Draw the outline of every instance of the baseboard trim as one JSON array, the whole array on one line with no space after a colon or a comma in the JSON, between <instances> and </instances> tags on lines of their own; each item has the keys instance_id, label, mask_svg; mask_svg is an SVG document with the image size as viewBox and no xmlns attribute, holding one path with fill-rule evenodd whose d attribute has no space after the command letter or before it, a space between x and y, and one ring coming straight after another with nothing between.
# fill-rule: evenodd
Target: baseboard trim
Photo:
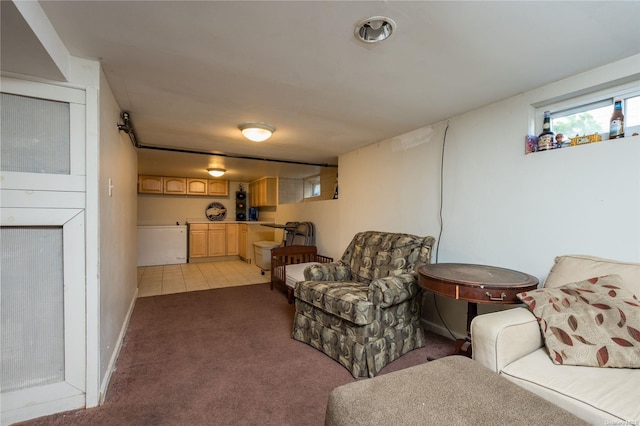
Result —
<instances>
[{"instance_id":1,"label":"baseboard trim","mask_svg":"<svg viewBox=\"0 0 640 426\"><path fill-rule=\"evenodd\" d=\"M122 348L123 340L127 330L138 296L138 288L136 287L133 297L130 303L129 309L125 318L125 320L121 329L117 340L116 347L113 352L107 369L100 388L99 405L103 404L105 400L107 391L111 377L115 369L115 364Z\"/></svg>"},{"instance_id":2,"label":"baseboard trim","mask_svg":"<svg viewBox=\"0 0 640 426\"><path fill-rule=\"evenodd\" d=\"M451 334L452 332L456 339L464 339L466 336L457 332L453 330L449 331L447 328L440 324L434 323L423 318L421 319L424 329L434 333L448 338L452 338Z\"/></svg>"}]
</instances>

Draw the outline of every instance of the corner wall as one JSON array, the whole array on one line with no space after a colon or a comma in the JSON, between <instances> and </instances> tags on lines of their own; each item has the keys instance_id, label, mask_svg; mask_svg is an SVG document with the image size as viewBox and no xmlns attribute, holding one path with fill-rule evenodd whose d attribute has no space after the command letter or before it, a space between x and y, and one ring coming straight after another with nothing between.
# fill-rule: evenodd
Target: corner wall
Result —
<instances>
[{"instance_id":1,"label":"corner wall","mask_svg":"<svg viewBox=\"0 0 640 426\"><path fill-rule=\"evenodd\" d=\"M556 255L576 253L640 262L640 137L524 155L524 137L530 130L532 104L640 73L640 56L634 56L449 119L444 156L442 219L443 227L438 256L438 262L481 263L524 271L544 280ZM446 121L342 155L339 159L340 185L340 200L337 217L326 216L322 231L323 241L330 241L330 255L341 254L355 233L370 229L438 236L440 229L440 165ZM459 336L464 336L466 323L466 303L446 298L429 296L425 308L425 318L430 327L442 334L448 334L436 314L435 299L446 324ZM305 216L300 204L288 206L286 219ZM479 305L480 313L488 311L487 305Z\"/></svg>"},{"instance_id":2,"label":"corner wall","mask_svg":"<svg viewBox=\"0 0 640 426\"><path fill-rule=\"evenodd\" d=\"M640 262L640 137L635 137L524 155L524 141L533 111L531 105L640 73L640 57L636 56L525 93L451 119L446 146L444 167L443 222L444 228L440 243L439 261L487 264L524 271L537 277L543 282L556 256L567 254L585 254L627 261ZM437 297L445 322L464 336L466 303ZM425 310L427 320L438 328L440 322L432 304ZM480 313L497 309L479 304Z\"/></svg>"},{"instance_id":3,"label":"corner wall","mask_svg":"<svg viewBox=\"0 0 640 426\"><path fill-rule=\"evenodd\" d=\"M115 124L120 121L120 108L116 102L104 73L100 69L99 114L99 172L98 181L99 225L100 233L99 237L100 329L99 358L100 362L99 373L101 399L104 396L137 294L136 238L137 210L137 154L128 137L118 131Z\"/></svg>"}]
</instances>

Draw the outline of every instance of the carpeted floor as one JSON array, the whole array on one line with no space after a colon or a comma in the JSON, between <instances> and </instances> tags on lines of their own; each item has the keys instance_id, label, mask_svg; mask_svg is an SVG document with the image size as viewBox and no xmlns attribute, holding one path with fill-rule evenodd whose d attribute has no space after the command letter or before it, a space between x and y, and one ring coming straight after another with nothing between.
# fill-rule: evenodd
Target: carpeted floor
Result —
<instances>
[{"instance_id":1,"label":"carpeted floor","mask_svg":"<svg viewBox=\"0 0 640 426\"><path fill-rule=\"evenodd\" d=\"M151 297L138 299L103 406L44 417L23 423L27 425L322 425L329 392L335 387L355 380L345 368L317 350L290 337L294 309L280 290L269 291L269 283ZM381 374L426 362L428 356L439 357L449 354L453 348L453 342L441 336L427 333L427 346L409 353L387 366Z\"/></svg>"}]
</instances>

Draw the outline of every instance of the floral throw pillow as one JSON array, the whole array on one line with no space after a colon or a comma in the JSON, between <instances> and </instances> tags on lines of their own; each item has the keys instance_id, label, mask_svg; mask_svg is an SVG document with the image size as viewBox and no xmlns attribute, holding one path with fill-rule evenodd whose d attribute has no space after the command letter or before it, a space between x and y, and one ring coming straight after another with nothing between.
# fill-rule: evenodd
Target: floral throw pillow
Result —
<instances>
[{"instance_id":1,"label":"floral throw pillow","mask_svg":"<svg viewBox=\"0 0 640 426\"><path fill-rule=\"evenodd\" d=\"M621 287L622 281L620 275L608 275L566 285L552 289L544 288L518 294L518 298L527 305L538 320L550 357L555 364L626 368L640 368L640 302L634 294Z\"/></svg>"}]
</instances>

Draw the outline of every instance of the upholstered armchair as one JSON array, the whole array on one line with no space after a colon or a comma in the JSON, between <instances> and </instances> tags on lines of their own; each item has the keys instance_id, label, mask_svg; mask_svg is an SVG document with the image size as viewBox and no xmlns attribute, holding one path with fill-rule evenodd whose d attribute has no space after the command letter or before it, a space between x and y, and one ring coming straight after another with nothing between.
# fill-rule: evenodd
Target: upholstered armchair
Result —
<instances>
[{"instance_id":1,"label":"upholstered armchair","mask_svg":"<svg viewBox=\"0 0 640 426\"><path fill-rule=\"evenodd\" d=\"M368 231L356 234L339 261L310 266L304 270L305 280L296 284L295 301L296 310L293 329L293 338L306 343L323 352L347 368L354 377L366 376L373 377L387 364L408 352L424 345L424 334L421 322L421 291L417 278L417 267L430 261L435 238L404 234Z\"/></svg>"}]
</instances>

